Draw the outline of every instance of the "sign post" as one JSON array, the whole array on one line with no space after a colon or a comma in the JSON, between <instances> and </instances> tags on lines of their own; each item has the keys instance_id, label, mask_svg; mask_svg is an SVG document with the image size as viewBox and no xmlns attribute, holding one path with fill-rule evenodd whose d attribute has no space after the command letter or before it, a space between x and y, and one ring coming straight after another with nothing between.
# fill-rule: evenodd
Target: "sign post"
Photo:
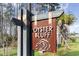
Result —
<instances>
[{"instance_id":1,"label":"sign post","mask_svg":"<svg viewBox=\"0 0 79 59\"><path fill-rule=\"evenodd\" d=\"M56 21L57 17L59 17L63 12L62 11L58 13L59 12L53 11L55 12L51 12L52 14L50 21L49 18L48 14L45 14L37 15L37 25L33 24L35 23L33 18L32 21L32 50L35 51L41 51L42 53L45 52L49 52L56 53L57 51L57 33L56 29L57 31ZM35 19L35 16L34 17Z\"/></svg>"}]
</instances>

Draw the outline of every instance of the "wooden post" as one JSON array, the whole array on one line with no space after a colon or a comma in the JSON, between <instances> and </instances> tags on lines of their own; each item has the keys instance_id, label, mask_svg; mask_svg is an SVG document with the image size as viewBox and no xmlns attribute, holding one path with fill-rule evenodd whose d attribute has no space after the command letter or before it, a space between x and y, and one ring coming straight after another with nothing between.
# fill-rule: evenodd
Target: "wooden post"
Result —
<instances>
[{"instance_id":1,"label":"wooden post","mask_svg":"<svg viewBox=\"0 0 79 59\"><path fill-rule=\"evenodd\" d=\"M21 23L21 56L23 56L23 23ZM21 9L21 22L23 22L23 9Z\"/></svg>"},{"instance_id":2,"label":"wooden post","mask_svg":"<svg viewBox=\"0 0 79 59\"><path fill-rule=\"evenodd\" d=\"M31 39L32 35L31 29L32 31L31 27L32 29L31 24L32 17L31 12L31 4L32 3L28 4L28 8L27 15L27 56L31 56L32 54L32 37Z\"/></svg>"},{"instance_id":3,"label":"wooden post","mask_svg":"<svg viewBox=\"0 0 79 59\"><path fill-rule=\"evenodd\" d=\"M31 36L31 16L32 18L31 13L31 4L28 4L28 10L26 10L22 11L26 14L23 15L23 23L24 21L23 30L23 56L31 56L32 51L31 53L32 50L31 49L31 42L32 44L31 39L32 39Z\"/></svg>"}]
</instances>

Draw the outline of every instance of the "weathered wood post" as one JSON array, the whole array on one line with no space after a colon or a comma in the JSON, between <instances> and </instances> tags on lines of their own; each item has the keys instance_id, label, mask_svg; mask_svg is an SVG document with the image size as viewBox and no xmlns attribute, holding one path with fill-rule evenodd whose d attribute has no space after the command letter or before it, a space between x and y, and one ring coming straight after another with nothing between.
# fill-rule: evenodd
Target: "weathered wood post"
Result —
<instances>
[{"instance_id":1,"label":"weathered wood post","mask_svg":"<svg viewBox=\"0 0 79 59\"><path fill-rule=\"evenodd\" d=\"M31 39L32 41L31 34L31 21L32 17L31 8L31 3L29 3L28 6L27 10L25 10L25 19L23 19L23 21L25 25L23 27L23 55L26 56L31 56L32 55L32 51L31 48L32 50L31 43L32 45L31 41L32 43Z\"/></svg>"},{"instance_id":2,"label":"weathered wood post","mask_svg":"<svg viewBox=\"0 0 79 59\"><path fill-rule=\"evenodd\" d=\"M31 39L32 41L31 34L31 29L32 31L31 26L31 21L32 17L31 10L31 4L28 4L28 9L27 10L25 9L21 9L21 12L18 13L20 13L19 18L21 19L14 18L12 19L12 23L13 21L15 25L17 25L18 39L18 44L17 47L18 45L17 51L18 49L17 54L19 56L31 56L32 54L32 49L31 51L32 47L32 44L31 46L32 42Z\"/></svg>"},{"instance_id":3,"label":"weathered wood post","mask_svg":"<svg viewBox=\"0 0 79 59\"><path fill-rule=\"evenodd\" d=\"M32 47L32 43L31 39L32 41L31 34L31 29L32 31L31 26L32 15L31 10L31 4L28 4L28 6L27 10L23 11L25 12L25 17L24 15L25 19L23 19L23 21L25 25L23 27L23 55L25 56L28 55L26 56L31 56L32 54L32 49L31 51Z\"/></svg>"},{"instance_id":4,"label":"weathered wood post","mask_svg":"<svg viewBox=\"0 0 79 59\"><path fill-rule=\"evenodd\" d=\"M20 47L21 51L21 56L23 56L23 22L22 24L23 20L23 9L21 9L21 49Z\"/></svg>"}]
</instances>

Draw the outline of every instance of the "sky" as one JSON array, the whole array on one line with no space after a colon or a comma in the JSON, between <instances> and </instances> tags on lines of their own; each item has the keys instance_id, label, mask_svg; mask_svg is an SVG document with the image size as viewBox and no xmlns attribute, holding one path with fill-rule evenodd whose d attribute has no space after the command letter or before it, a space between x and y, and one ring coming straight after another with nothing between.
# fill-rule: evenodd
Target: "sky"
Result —
<instances>
[{"instance_id":1,"label":"sky","mask_svg":"<svg viewBox=\"0 0 79 59\"><path fill-rule=\"evenodd\" d=\"M74 33L79 33L79 3L67 3L69 4L66 3L64 8L65 12L66 13L70 13L74 15L77 19L76 20L73 24L69 26L69 30L71 33L76 32Z\"/></svg>"}]
</instances>

